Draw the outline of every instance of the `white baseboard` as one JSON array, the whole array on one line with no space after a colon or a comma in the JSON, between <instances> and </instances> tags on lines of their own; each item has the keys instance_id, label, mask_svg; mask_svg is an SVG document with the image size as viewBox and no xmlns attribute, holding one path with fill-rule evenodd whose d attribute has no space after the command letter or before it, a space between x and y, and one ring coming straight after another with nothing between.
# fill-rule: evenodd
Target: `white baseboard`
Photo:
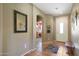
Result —
<instances>
[{"instance_id":1,"label":"white baseboard","mask_svg":"<svg viewBox=\"0 0 79 59\"><path fill-rule=\"evenodd\" d=\"M21 56L24 56L26 54L36 50L36 48L32 49L22 54Z\"/></svg>"}]
</instances>

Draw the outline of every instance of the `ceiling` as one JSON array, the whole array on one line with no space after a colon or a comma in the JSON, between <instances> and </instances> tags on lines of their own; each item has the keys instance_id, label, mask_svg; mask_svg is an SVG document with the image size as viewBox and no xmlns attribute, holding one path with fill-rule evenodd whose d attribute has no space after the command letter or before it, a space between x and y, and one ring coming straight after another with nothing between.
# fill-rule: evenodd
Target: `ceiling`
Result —
<instances>
[{"instance_id":1,"label":"ceiling","mask_svg":"<svg viewBox=\"0 0 79 59\"><path fill-rule=\"evenodd\" d=\"M34 3L35 6L41 10L46 14L52 15L55 16L66 15L71 13L72 5L74 4L70 3Z\"/></svg>"}]
</instances>

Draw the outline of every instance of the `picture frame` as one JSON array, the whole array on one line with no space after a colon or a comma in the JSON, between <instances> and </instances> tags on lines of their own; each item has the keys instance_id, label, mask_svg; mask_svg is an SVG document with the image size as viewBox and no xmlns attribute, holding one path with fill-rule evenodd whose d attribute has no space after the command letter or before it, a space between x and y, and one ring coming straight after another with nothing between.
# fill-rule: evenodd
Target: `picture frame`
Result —
<instances>
[{"instance_id":1,"label":"picture frame","mask_svg":"<svg viewBox=\"0 0 79 59\"><path fill-rule=\"evenodd\" d=\"M18 11L14 10L14 32L17 33L27 32L27 15Z\"/></svg>"}]
</instances>

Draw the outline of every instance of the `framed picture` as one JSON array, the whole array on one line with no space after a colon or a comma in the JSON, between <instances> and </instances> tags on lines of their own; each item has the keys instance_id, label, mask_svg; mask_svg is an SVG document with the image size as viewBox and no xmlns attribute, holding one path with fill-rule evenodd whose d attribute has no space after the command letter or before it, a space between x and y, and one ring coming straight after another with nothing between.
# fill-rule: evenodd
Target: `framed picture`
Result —
<instances>
[{"instance_id":1,"label":"framed picture","mask_svg":"<svg viewBox=\"0 0 79 59\"><path fill-rule=\"evenodd\" d=\"M27 15L18 11L14 10L14 32L16 33L27 32Z\"/></svg>"}]
</instances>

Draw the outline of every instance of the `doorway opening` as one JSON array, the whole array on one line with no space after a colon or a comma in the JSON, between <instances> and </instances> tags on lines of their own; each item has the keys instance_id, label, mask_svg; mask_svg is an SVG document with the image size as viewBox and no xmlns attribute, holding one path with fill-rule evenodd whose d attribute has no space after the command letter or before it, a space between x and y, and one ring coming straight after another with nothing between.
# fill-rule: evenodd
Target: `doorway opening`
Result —
<instances>
[{"instance_id":1,"label":"doorway opening","mask_svg":"<svg viewBox=\"0 0 79 59\"><path fill-rule=\"evenodd\" d=\"M37 45L37 51L42 51L42 36L43 32L42 34L43 29L42 31L43 27L43 17L42 17L39 15L37 15L36 26L36 33Z\"/></svg>"},{"instance_id":2,"label":"doorway opening","mask_svg":"<svg viewBox=\"0 0 79 59\"><path fill-rule=\"evenodd\" d=\"M38 15L37 16L36 27L36 38L42 38L42 17Z\"/></svg>"}]
</instances>

